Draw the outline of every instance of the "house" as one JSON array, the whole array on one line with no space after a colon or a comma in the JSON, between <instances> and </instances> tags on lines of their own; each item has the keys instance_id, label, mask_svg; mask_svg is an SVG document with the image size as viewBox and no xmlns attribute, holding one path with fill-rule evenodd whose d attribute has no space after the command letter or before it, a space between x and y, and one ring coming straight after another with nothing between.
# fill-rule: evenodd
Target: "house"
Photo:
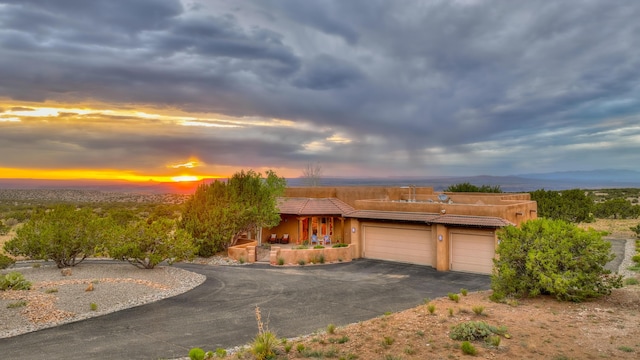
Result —
<instances>
[{"instance_id":1,"label":"house","mask_svg":"<svg viewBox=\"0 0 640 360\"><path fill-rule=\"evenodd\" d=\"M537 206L528 193L450 193L434 192L432 187L289 187L278 202L281 218L280 225L270 229L263 229L260 240L266 243L271 234L288 234L291 242L296 244L311 243L314 234L322 239L326 235L332 243L344 243L353 245L353 258L368 258L431 266L440 271L460 271L487 274L491 274L497 243L496 230L507 225L518 225L527 220L537 218Z\"/></svg>"}]
</instances>

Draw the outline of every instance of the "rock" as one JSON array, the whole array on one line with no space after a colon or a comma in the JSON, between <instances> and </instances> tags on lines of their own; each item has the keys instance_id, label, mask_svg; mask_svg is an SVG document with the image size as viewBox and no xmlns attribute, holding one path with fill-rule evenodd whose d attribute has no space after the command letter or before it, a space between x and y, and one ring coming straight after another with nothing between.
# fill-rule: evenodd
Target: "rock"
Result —
<instances>
[{"instance_id":1,"label":"rock","mask_svg":"<svg viewBox=\"0 0 640 360\"><path fill-rule=\"evenodd\" d=\"M85 291L93 291L94 289L93 283L89 283L89 284Z\"/></svg>"},{"instance_id":2,"label":"rock","mask_svg":"<svg viewBox=\"0 0 640 360\"><path fill-rule=\"evenodd\" d=\"M71 276L72 274L72 270L69 268L65 268L61 269L61 272L62 276Z\"/></svg>"}]
</instances>

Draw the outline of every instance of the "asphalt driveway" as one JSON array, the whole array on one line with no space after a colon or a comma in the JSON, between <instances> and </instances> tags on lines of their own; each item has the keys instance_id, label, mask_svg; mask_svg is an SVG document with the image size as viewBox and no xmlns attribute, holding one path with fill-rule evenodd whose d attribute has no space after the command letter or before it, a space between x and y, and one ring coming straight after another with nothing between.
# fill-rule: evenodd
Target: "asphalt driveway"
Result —
<instances>
[{"instance_id":1,"label":"asphalt driveway","mask_svg":"<svg viewBox=\"0 0 640 360\"><path fill-rule=\"evenodd\" d=\"M465 288L471 291L488 289L490 284L489 276L449 272L438 272L428 267L371 260L357 260L349 263L314 266L281 268L260 264L244 266L206 266L180 263L179 267L206 275L207 279L202 285L184 294L154 303L86 320L0 340L0 358L7 359L30 357L43 357L55 359L151 359L185 357L192 346L212 350L219 347L226 348L249 343L257 332L254 310L256 306L260 307L265 323L280 337L293 337L324 329L329 324L343 325L410 308L422 303L425 298L435 298Z\"/></svg>"}]
</instances>

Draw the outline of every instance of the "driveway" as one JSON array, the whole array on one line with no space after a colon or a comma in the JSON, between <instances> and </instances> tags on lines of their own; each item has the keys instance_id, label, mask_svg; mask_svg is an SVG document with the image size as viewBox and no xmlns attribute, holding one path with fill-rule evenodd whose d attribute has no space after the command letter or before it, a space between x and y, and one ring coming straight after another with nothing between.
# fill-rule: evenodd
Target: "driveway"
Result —
<instances>
[{"instance_id":1,"label":"driveway","mask_svg":"<svg viewBox=\"0 0 640 360\"><path fill-rule=\"evenodd\" d=\"M249 343L256 334L255 307L259 306L265 323L280 337L293 337L311 333L332 323L338 326L370 319L388 312L396 312L421 304L425 298L437 298L464 288L470 291L489 289L490 276L438 271L428 267L371 260L357 260L349 263L314 266L280 268L262 264L243 266L206 266L191 264L176 265L182 268L206 275L207 279L202 285L184 294L139 307L6 339L0 339L0 358L21 358L34 356L55 359L151 359L184 357L193 346L214 351L217 347L228 348Z\"/></svg>"}]
</instances>

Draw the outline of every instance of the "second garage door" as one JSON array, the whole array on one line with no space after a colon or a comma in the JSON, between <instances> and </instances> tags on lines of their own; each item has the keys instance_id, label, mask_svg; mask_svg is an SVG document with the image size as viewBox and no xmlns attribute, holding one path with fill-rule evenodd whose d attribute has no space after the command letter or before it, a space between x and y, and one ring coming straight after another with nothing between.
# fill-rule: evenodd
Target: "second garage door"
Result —
<instances>
[{"instance_id":1,"label":"second garage door","mask_svg":"<svg viewBox=\"0 0 640 360\"><path fill-rule=\"evenodd\" d=\"M495 255L495 242L493 233L477 233L451 232L451 270L485 274L491 274L493 267L493 259Z\"/></svg>"},{"instance_id":2,"label":"second garage door","mask_svg":"<svg viewBox=\"0 0 640 360\"><path fill-rule=\"evenodd\" d=\"M364 237L364 257L368 258L402 262L416 264L433 266L434 246L430 230L422 228L413 228L391 227L371 225L363 225Z\"/></svg>"}]
</instances>

